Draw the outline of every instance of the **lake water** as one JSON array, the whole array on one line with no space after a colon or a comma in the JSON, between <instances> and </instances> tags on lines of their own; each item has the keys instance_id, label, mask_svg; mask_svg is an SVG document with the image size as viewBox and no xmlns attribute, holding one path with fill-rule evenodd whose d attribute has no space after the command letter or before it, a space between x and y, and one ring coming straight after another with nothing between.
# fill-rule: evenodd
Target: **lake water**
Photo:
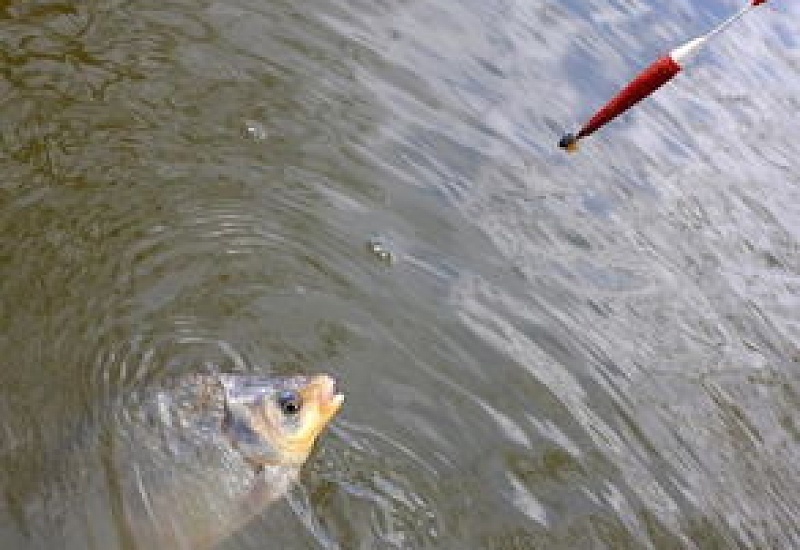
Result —
<instances>
[{"instance_id":1,"label":"lake water","mask_svg":"<svg viewBox=\"0 0 800 550\"><path fill-rule=\"evenodd\" d=\"M760 8L712 44L676 82L566 155L555 144L654 57L709 28L742 5L743 1L477 0L432 3L417 0L11 1L0 5L0 474L0 548L135 548L118 515L119 487L93 425L115 426L109 409L119 396L186 372L331 372L340 380L348 402L305 469L302 485L221 545L231 549L759 549L800 547L800 316L800 113L800 9L786 0Z\"/></svg>"}]
</instances>

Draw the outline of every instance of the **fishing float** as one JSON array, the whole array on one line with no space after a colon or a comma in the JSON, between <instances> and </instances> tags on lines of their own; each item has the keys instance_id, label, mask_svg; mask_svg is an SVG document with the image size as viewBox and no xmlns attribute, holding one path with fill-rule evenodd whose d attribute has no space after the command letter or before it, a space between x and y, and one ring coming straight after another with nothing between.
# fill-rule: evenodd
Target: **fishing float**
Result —
<instances>
[{"instance_id":1,"label":"fishing float","mask_svg":"<svg viewBox=\"0 0 800 550\"><path fill-rule=\"evenodd\" d=\"M754 8L766 3L768 0L751 0L745 7L705 34L691 40L658 59L640 73L594 115L576 134L568 133L559 141L559 147L569 152L576 152L580 140L590 135L653 93L677 75L688 61L711 39L726 29Z\"/></svg>"}]
</instances>

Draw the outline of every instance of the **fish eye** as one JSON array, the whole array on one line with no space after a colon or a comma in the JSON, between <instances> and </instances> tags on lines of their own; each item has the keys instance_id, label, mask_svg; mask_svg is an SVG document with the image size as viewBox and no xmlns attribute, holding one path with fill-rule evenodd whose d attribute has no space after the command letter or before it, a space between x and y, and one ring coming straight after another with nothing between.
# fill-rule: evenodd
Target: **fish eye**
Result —
<instances>
[{"instance_id":1,"label":"fish eye","mask_svg":"<svg viewBox=\"0 0 800 550\"><path fill-rule=\"evenodd\" d=\"M278 395L277 403L284 415L294 415L298 413L302 406L302 401L296 392L287 390L282 392Z\"/></svg>"}]
</instances>

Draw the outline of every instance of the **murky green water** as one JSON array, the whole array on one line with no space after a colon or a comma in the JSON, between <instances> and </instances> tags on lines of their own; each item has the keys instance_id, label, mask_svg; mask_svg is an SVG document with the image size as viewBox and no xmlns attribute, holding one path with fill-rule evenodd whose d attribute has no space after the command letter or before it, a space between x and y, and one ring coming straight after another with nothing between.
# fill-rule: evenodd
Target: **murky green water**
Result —
<instances>
[{"instance_id":1,"label":"murky green water","mask_svg":"<svg viewBox=\"0 0 800 550\"><path fill-rule=\"evenodd\" d=\"M137 537L118 518L121 489L107 463L106 435L122 413L113 407L120 396L182 373L219 370L264 372L327 371L338 376L348 397L343 413L306 467L303 485L224 543L225 548L455 549L790 548L800 545L798 462L800 451L800 260L800 172L797 7L775 1L720 38L685 76L567 158L554 144L654 55L711 26L740 2L515 1L237 0L140 2L4 2L0 8L0 470L0 548L133 548Z\"/></svg>"}]
</instances>

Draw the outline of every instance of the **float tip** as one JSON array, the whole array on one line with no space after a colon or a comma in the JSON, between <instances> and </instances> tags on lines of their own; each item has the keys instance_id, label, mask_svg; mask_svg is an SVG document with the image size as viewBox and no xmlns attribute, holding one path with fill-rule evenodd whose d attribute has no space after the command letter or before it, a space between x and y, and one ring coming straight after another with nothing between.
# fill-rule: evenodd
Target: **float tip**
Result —
<instances>
[{"instance_id":1,"label":"float tip","mask_svg":"<svg viewBox=\"0 0 800 550\"><path fill-rule=\"evenodd\" d=\"M564 135L561 139L558 144L559 147L571 153L577 151L578 145L578 140L574 134L569 133Z\"/></svg>"}]
</instances>

